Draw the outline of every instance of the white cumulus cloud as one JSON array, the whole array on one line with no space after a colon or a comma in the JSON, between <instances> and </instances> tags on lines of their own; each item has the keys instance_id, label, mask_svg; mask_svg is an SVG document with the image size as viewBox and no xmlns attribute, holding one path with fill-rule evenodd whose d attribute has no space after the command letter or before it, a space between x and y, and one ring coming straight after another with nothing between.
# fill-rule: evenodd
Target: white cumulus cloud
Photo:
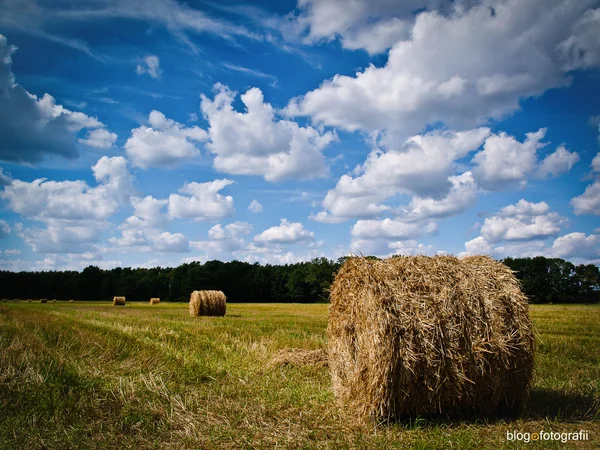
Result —
<instances>
[{"instance_id":1,"label":"white cumulus cloud","mask_svg":"<svg viewBox=\"0 0 600 450\"><path fill-rule=\"evenodd\" d=\"M407 33L394 44L383 67L371 65L352 76L336 75L316 89L291 101L288 106L288 114L311 117L314 123L343 128L350 131L392 129L406 135L420 132L428 124L442 122L451 128L461 129L479 125L491 118L499 118L519 108L520 99L539 95L549 89L567 85L569 81L568 73L573 70L594 68L600 66L600 47L596 30L600 21L596 0L585 0L574 2L567 0L509 0L503 1L486 0L479 2L455 2L456 7L447 14L428 10L419 14ZM330 8L332 2L314 2L325 9L319 14L323 21L310 25L313 36L334 36L347 26L336 21L352 23L357 19L346 19L355 9L360 16L364 2L340 2L340 8ZM347 12L337 12L343 7Z\"/></svg>"},{"instance_id":2,"label":"white cumulus cloud","mask_svg":"<svg viewBox=\"0 0 600 450\"><path fill-rule=\"evenodd\" d=\"M508 206L504 208L496 215L486 218L481 228L481 234L488 242L492 243L504 240L508 241L529 240L544 238L557 235L564 226L568 223L567 219L554 212L551 212L549 206L546 202L532 203L522 199L517 204Z\"/></svg>"},{"instance_id":3,"label":"white cumulus cloud","mask_svg":"<svg viewBox=\"0 0 600 450\"><path fill-rule=\"evenodd\" d=\"M328 171L322 150L338 137L332 132L321 132L311 127L301 127L295 122L278 118L275 110L269 103L265 103L261 90L253 87L241 96L241 100L245 107L245 112L234 111L232 104L236 94L223 85L217 84L215 98L211 100L202 94L201 109L204 117L209 123L209 141L205 146L215 155L214 168L221 172L240 175L262 175L268 182L286 179L308 179L325 175Z\"/></svg>"},{"instance_id":4,"label":"white cumulus cloud","mask_svg":"<svg viewBox=\"0 0 600 450\"><path fill-rule=\"evenodd\" d=\"M132 130L131 135L125 144L125 149L134 166L143 168L154 167L174 166L197 157L200 153L195 144L205 141L208 135L205 130L195 126L188 127L168 118L161 112L154 110L149 115L149 127L144 125Z\"/></svg>"},{"instance_id":5,"label":"white cumulus cloud","mask_svg":"<svg viewBox=\"0 0 600 450\"><path fill-rule=\"evenodd\" d=\"M282 218L279 226L274 226L265 230L254 237L254 241L260 243L283 244L292 244L304 241L310 241L314 240L314 232L308 231L300 222L290 223L287 219Z\"/></svg>"},{"instance_id":6,"label":"white cumulus cloud","mask_svg":"<svg viewBox=\"0 0 600 450\"><path fill-rule=\"evenodd\" d=\"M171 194L168 199L168 213L170 217L184 219L193 219L197 221L220 219L234 213L234 203L232 197L219 194L220 191L235 182L227 179L219 179L211 182L199 183L195 182L187 183L179 190L180 194Z\"/></svg>"}]
</instances>

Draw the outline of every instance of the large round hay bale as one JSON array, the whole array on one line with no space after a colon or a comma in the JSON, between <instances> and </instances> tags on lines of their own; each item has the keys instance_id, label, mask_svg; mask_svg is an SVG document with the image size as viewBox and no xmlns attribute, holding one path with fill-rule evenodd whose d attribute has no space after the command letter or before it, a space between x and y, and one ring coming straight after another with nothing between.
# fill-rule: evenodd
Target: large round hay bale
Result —
<instances>
[{"instance_id":1,"label":"large round hay bale","mask_svg":"<svg viewBox=\"0 0 600 450\"><path fill-rule=\"evenodd\" d=\"M226 313L226 297L222 291L208 290L201 291L193 291L190 297L189 310L190 316L224 316Z\"/></svg>"},{"instance_id":2,"label":"large round hay bale","mask_svg":"<svg viewBox=\"0 0 600 450\"><path fill-rule=\"evenodd\" d=\"M160 298L151 298L150 300L150 304L153 305L159 304L160 302Z\"/></svg>"},{"instance_id":3,"label":"large round hay bale","mask_svg":"<svg viewBox=\"0 0 600 450\"><path fill-rule=\"evenodd\" d=\"M115 296L113 299L113 305L122 306L124 306L126 301L126 298L123 296Z\"/></svg>"},{"instance_id":4,"label":"large round hay bale","mask_svg":"<svg viewBox=\"0 0 600 450\"><path fill-rule=\"evenodd\" d=\"M463 413L488 413L500 409L508 410L521 407L528 396L532 379L534 340L527 299L512 271L504 265L487 257L478 256L461 259L450 256L411 256L375 261L362 258L350 258L343 265L332 284L328 337L329 364L335 396L360 419L394 420L408 416Z\"/></svg>"},{"instance_id":5,"label":"large round hay bale","mask_svg":"<svg viewBox=\"0 0 600 450\"><path fill-rule=\"evenodd\" d=\"M40 303L46 303L49 301L45 298L41 298L43 299L40 299Z\"/></svg>"}]
</instances>

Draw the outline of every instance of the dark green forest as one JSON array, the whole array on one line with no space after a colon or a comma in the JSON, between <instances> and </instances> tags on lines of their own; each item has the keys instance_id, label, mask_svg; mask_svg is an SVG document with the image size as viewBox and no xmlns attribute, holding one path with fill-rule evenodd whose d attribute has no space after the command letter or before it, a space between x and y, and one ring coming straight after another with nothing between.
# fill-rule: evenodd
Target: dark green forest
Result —
<instances>
[{"instance_id":1,"label":"dark green forest","mask_svg":"<svg viewBox=\"0 0 600 450\"><path fill-rule=\"evenodd\" d=\"M107 271L94 266L87 266L82 272L70 271L18 272L0 271L0 298L17 299L47 299L110 300L116 295L125 295L128 301L147 301L152 297L159 297L164 301L188 301L191 291L207 289L222 290L230 302L286 302L302 303L327 302L329 286L345 258L334 261L323 258L316 258L311 261L287 265L264 265L235 261L230 262L210 261L204 263L194 262L174 268L115 268ZM594 303L600 301L600 270L593 264L575 266L570 262L555 258L535 257L531 258L508 258L502 261L513 269L520 280L524 291L532 303Z\"/></svg>"}]
</instances>

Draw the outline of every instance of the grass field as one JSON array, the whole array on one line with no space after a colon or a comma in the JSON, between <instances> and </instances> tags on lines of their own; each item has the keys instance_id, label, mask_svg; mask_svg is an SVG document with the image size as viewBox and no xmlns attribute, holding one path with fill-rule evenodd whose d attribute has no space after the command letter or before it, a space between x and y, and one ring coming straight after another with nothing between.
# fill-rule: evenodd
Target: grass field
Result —
<instances>
[{"instance_id":1,"label":"grass field","mask_svg":"<svg viewBox=\"0 0 600 450\"><path fill-rule=\"evenodd\" d=\"M0 449L137 448L415 448L419 449L584 448L600 448L600 306L532 306L532 314L538 337L534 391L528 406L521 416L511 419L418 420L387 426L356 426L336 407L326 367L270 366L270 360L278 349L289 347L316 349L326 347L327 305L251 304L229 304L226 318L188 317L187 304L130 304L117 308L106 302L0 303ZM521 432L588 430L590 441L564 444L554 441L523 443L507 441L506 432L515 430Z\"/></svg>"}]
</instances>

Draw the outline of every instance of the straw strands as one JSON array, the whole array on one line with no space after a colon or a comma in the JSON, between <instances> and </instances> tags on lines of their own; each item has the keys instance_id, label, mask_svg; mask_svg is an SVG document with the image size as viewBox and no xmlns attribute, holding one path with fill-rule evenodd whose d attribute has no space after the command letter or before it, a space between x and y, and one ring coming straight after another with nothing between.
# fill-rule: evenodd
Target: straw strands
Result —
<instances>
[{"instance_id":1,"label":"straw strands","mask_svg":"<svg viewBox=\"0 0 600 450\"><path fill-rule=\"evenodd\" d=\"M190 297L189 310L190 316L224 316L226 312L226 297L222 291L208 290L201 291L193 291Z\"/></svg>"},{"instance_id":2,"label":"straw strands","mask_svg":"<svg viewBox=\"0 0 600 450\"><path fill-rule=\"evenodd\" d=\"M113 305L122 306L124 306L126 301L126 298L123 296L115 296L113 299Z\"/></svg>"},{"instance_id":3,"label":"straw strands","mask_svg":"<svg viewBox=\"0 0 600 450\"><path fill-rule=\"evenodd\" d=\"M160 302L160 298L151 298L150 300L150 304L153 305L159 304Z\"/></svg>"},{"instance_id":4,"label":"straw strands","mask_svg":"<svg viewBox=\"0 0 600 450\"><path fill-rule=\"evenodd\" d=\"M324 349L310 350L291 348L286 348L279 350L271 360L269 366L304 366L327 367L328 363L327 354Z\"/></svg>"},{"instance_id":5,"label":"straw strands","mask_svg":"<svg viewBox=\"0 0 600 450\"><path fill-rule=\"evenodd\" d=\"M414 256L375 261L362 258L349 258L338 273L332 285L328 337L329 366L335 395L357 418L388 421L407 416L469 412L488 413L498 409L520 408L527 398L531 386L534 350L534 336L528 312L528 304L512 271L506 266L487 257L477 256L460 259L449 256Z\"/></svg>"}]
</instances>

